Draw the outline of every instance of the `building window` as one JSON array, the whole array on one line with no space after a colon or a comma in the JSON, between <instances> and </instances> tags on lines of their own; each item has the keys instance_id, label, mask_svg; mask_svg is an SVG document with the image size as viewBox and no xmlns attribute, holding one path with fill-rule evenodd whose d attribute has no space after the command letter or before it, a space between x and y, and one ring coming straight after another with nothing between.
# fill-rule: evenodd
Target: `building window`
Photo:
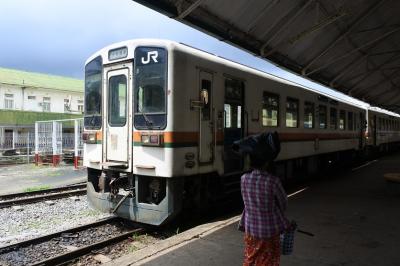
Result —
<instances>
[{"instance_id":1,"label":"building window","mask_svg":"<svg viewBox=\"0 0 400 266\"><path fill-rule=\"evenodd\" d=\"M51 106L50 99L51 101L50 97L43 97L42 105L43 111L44 112L50 112L51 110Z\"/></svg>"},{"instance_id":2,"label":"building window","mask_svg":"<svg viewBox=\"0 0 400 266\"><path fill-rule=\"evenodd\" d=\"M83 100L79 100L77 101L78 105L78 110L79 112L83 112L84 103Z\"/></svg>"},{"instance_id":3,"label":"building window","mask_svg":"<svg viewBox=\"0 0 400 266\"><path fill-rule=\"evenodd\" d=\"M70 110L70 103L69 99L64 99L64 112L69 112Z\"/></svg>"},{"instance_id":4,"label":"building window","mask_svg":"<svg viewBox=\"0 0 400 266\"><path fill-rule=\"evenodd\" d=\"M14 109L14 95L12 94L5 94L5 98L4 107L6 109Z\"/></svg>"},{"instance_id":5,"label":"building window","mask_svg":"<svg viewBox=\"0 0 400 266\"><path fill-rule=\"evenodd\" d=\"M341 130L345 130L346 120L346 112L344 110L340 110L339 117L339 129Z\"/></svg>"},{"instance_id":6,"label":"building window","mask_svg":"<svg viewBox=\"0 0 400 266\"><path fill-rule=\"evenodd\" d=\"M278 95L265 92L263 94L263 99L262 120L262 125L265 126L271 126L276 127L278 126L279 112L279 95Z\"/></svg>"},{"instance_id":7,"label":"building window","mask_svg":"<svg viewBox=\"0 0 400 266\"><path fill-rule=\"evenodd\" d=\"M291 98L287 98L286 105L286 127L293 128L298 127L298 121L299 105L299 101L296 99Z\"/></svg>"},{"instance_id":8,"label":"building window","mask_svg":"<svg viewBox=\"0 0 400 266\"><path fill-rule=\"evenodd\" d=\"M314 103L309 102L305 102L304 105L304 128L313 128L314 126Z\"/></svg>"},{"instance_id":9,"label":"building window","mask_svg":"<svg viewBox=\"0 0 400 266\"><path fill-rule=\"evenodd\" d=\"M348 130L353 130L353 122L354 124L353 119L353 114L352 112L348 112Z\"/></svg>"},{"instance_id":10,"label":"building window","mask_svg":"<svg viewBox=\"0 0 400 266\"><path fill-rule=\"evenodd\" d=\"M320 129L326 129L327 127L327 110L326 106L320 105L318 109L319 126Z\"/></svg>"},{"instance_id":11,"label":"building window","mask_svg":"<svg viewBox=\"0 0 400 266\"><path fill-rule=\"evenodd\" d=\"M330 129L337 129L337 110L334 108L330 108Z\"/></svg>"},{"instance_id":12,"label":"building window","mask_svg":"<svg viewBox=\"0 0 400 266\"><path fill-rule=\"evenodd\" d=\"M28 96L28 100L36 100L36 96L34 96L30 95L32 96Z\"/></svg>"}]
</instances>

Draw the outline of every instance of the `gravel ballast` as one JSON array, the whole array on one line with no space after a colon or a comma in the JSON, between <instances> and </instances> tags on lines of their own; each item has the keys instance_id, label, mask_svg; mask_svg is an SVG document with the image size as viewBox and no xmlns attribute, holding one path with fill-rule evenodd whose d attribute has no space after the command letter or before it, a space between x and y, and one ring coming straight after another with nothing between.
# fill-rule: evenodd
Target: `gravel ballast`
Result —
<instances>
[{"instance_id":1,"label":"gravel ballast","mask_svg":"<svg viewBox=\"0 0 400 266\"><path fill-rule=\"evenodd\" d=\"M75 233L65 233L48 241L39 244L35 244L20 248L0 255L0 265L15 266L30 265L28 264L37 263L45 259L55 257L61 254L67 253L81 247L86 246L106 240L125 232L129 232L129 229L117 221L111 222L108 224L101 225L91 228L85 229Z\"/></svg>"},{"instance_id":2,"label":"gravel ballast","mask_svg":"<svg viewBox=\"0 0 400 266\"><path fill-rule=\"evenodd\" d=\"M0 233L0 247L16 243L17 242L52 233L88 223L93 222L99 219L110 216L109 214L99 212L90 208L88 204L86 196L79 196L80 200L76 201L70 198L59 199L55 200L53 205L49 205L43 202L26 205L21 205L21 208L10 208L0 209Z\"/></svg>"}]
</instances>

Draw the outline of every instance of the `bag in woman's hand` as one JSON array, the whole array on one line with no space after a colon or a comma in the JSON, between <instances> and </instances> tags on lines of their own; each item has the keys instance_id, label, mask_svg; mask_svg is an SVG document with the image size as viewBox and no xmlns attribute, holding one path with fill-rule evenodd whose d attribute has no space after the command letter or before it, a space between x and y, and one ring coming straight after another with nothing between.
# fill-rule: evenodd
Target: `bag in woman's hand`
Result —
<instances>
[{"instance_id":1,"label":"bag in woman's hand","mask_svg":"<svg viewBox=\"0 0 400 266\"><path fill-rule=\"evenodd\" d=\"M291 255L293 251L294 245L294 235L297 228L297 225L295 221L291 221L291 223L288 229L283 232L280 236L281 252L282 255Z\"/></svg>"}]
</instances>

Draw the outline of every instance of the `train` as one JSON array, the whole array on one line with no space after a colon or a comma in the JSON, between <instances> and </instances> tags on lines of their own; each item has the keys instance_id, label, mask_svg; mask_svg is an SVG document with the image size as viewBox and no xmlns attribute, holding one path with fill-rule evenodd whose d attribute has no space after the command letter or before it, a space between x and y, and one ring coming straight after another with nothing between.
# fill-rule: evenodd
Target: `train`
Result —
<instances>
[{"instance_id":1,"label":"train","mask_svg":"<svg viewBox=\"0 0 400 266\"><path fill-rule=\"evenodd\" d=\"M278 131L281 142L281 151L277 159L277 170L282 177L291 178L300 166L310 173L316 172L323 162L340 157L387 150L400 142L400 116L393 112L339 98L184 44L168 40L146 39L137 39L112 44L93 54L85 63L85 96L83 141L84 145L83 163L87 170L87 194L90 205L99 210L112 213L129 220L156 226L169 222L185 208L202 208L237 190L238 178L244 172L249 170L246 160L232 150L232 143L249 135L267 131Z\"/></svg>"}]
</instances>

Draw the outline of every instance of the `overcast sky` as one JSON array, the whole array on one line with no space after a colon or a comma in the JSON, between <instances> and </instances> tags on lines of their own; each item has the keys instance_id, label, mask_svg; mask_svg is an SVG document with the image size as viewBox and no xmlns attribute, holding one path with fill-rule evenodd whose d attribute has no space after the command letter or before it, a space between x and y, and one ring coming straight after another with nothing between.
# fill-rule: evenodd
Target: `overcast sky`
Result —
<instances>
[{"instance_id":1,"label":"overcast sky","mask_svg":"<svg viewBox=\"0 0 400 266\"><path fill-rule=\"evenodd\" d=\"M136 3L130 0L0 0L0 67L10 68L73 77L82 79L85 60L93 53L99 49L112 43L135 38L163 38L186 43L190 45L279 76L293 80L314 88L323 90L331 94L339 95L319 86L280 69L267 62L217 40Z\"/></svg>"}]
</instances>

